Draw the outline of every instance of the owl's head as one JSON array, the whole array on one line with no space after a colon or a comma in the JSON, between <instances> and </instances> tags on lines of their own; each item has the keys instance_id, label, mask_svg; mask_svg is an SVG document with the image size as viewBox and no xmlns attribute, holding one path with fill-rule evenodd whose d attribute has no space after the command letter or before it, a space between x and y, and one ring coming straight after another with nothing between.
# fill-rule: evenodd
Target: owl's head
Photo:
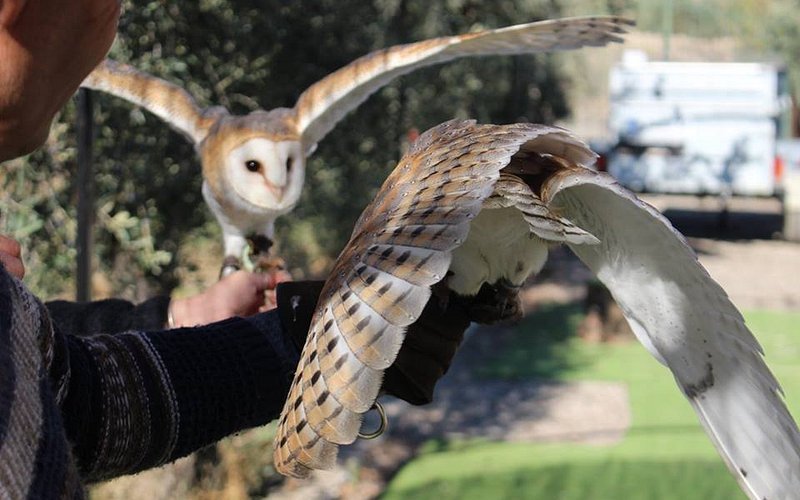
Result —
<instances>
[{"instance_id":1,"label":"owl's head","mask_svg":"<svg viewBox=\"0 0 800 500\"><path fill-rule=\"evenodd\" d=\"M227 117L219 122L200 145L205 179L220 204L235 203L249 211L277 214L285 213L294 208L300 196L304 180L306 152L302 148L299 135L295 133L292 117L288 110L279 109L268 112L258 111L245 116Z\"/></svg>"}]
</instances>

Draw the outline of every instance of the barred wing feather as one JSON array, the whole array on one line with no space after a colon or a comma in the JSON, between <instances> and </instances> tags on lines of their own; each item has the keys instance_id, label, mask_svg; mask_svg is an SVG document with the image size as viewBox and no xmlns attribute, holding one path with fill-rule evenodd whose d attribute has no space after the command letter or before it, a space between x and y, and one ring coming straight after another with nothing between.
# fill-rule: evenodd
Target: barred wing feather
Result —
<instances>
[{"instance_id":1,"label":"barred wing feather","mask_svg":"<svg viewBox=\"0 0 800 500\"><path fill-rule=\"evenodd\" d=\"M542 239L553 242L568 242L578 244L595 244L599 243L596 237L576 226L570 221L553 213L551 209L538 197L524 181L515 175L503 172L495 186L494 193L487 200L483 207L488 209L513 207L520 211L529 226L530 232Z\"/></svg>"},{"instance_id":2,"label":"barred wing feather","mask_svg":"<svg viewBox=\"0 0 800 500\"><path fill-rule=\"evenodd\" d=\"M498 135L492 128L477 126L472 122L448 122L424 134L401 161L357 223L350 241L341 254L323 291L279 425L274 457L277 469L284 474L303 477L312 469L331 467L337 445L349 443L355 439L362 417L377 397L384 370L394 361L404 338L405 328L419 317L431 294L430 287L444 277L449 266L451 251L465 239L470 221L479 211L503 168L522 142L540 132L528 129L510 130Z\"/></svg>"},{"instance_id":3,"label":"barred wing feather","mask_svg":"<svg viewBox=\"0 0 800 500\"><path fill-rule=\"evenodd\" d=\"M187 91L176 85L138 70L129 65L106 59L83 81L82 87L100 91L122 98L153 113L188 138L197 146L204 138L218 117L227 113L223 108L214 107L204 110L199 107L194 99Z\"/></svg>"},{"instance_id":4,"label":"barred wing feather","mask_svg":"<svg viewBox=\"0 0 800 500\"><path fill-rule=\"evenodd\" d=\"M390 175L357 222L351 239L339 258L323 291L279 425L274 458L279 472L302 477L312 469L329 467L335 458L336 446L355 440L362 417L378 396L384 370L394 362L403 341L406 327L418 318L432 293L430 287L442 280L450 268L452 252L466 240L471 222L480 211L497 203L531 211L531 229L560 241L571 238L578 242L595 238L548 211L527 186L501 171L509 166L516 154L531 151L565 155L569 161L593 161L595 155L564 129L532 124L503 126L477 125L472 121L454 121L440 125L422 135Z\"/></svg>"},{"instance_id":5,"label":"barred wing feather","mask_svg":"<svg viewBox=\"0 0 800 500\"><path fill-rule=\"evenodd\" d=\"M297 114L297 126L307 147L317 143L348 113L357 107L373 93L394 79L422 67L441 63L462 57L473 56L532 53L574 49L590 46L599 46L622 40L621 36L633 22L619 17L601 16L591 17L568 18L530 23L481 32L438 38L392 47L367 54L312 85L300 96L294 108Z\"/></svg>"}]
</instances>

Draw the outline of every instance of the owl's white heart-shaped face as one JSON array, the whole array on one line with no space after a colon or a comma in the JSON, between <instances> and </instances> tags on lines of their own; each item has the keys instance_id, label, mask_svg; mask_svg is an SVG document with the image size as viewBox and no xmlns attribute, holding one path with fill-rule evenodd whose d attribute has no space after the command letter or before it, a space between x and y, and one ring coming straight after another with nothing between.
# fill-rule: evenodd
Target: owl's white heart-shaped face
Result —
<instances>
[{"instance_id":1,"label":"owl's white heart-shaped face","mask_svg":"<svg viewBox=\"0 0 800 500\"><path fill-rule=\"evenodd\" d=\"M274 141L261 137L255 137L247 140L230 150L225 159L224 174L228 184L240 199L261 209L278 212L284 212L292 209L299 199L304 181L305 158L299 141Z\"/></svg>"}]
</instances>

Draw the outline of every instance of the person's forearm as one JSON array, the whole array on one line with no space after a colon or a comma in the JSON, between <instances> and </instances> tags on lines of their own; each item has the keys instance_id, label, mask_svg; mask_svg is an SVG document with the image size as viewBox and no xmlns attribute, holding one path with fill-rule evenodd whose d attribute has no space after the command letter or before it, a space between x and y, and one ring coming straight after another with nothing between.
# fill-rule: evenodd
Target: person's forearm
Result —
<instances>
[{"instance_id":1,"label":"person's forearm","mask_svg":"<svg viewBox=\"0 0 800 500\"><path fill-rule=\"evenodd\" d=\"M86 481L97 481L150 468L176 459L242 429L265 424L277 417L283 405L298 357L296 350L285 339L275 311L247 319L233 319L198 328L148 333L128 333L87 337L69 337L71 372L69 391L62 407L65 426L81 471Z\"/></svg>"},{"instance_id":2,"label":"person's forearm","mask_svg":"<svg viewBox=\"0 0 800 500\"><path fill-rule=\"evenodd\" d=\"M75 335L82 336L98 334L113 334L131 330L142 331L154 331L166 328L167 322L167 316L170 300L169 296L157 296L137 305L121 299L111 299L89 302L52 301L45 304L54 323L58 325L61 332L66 335Z\"/></svg>"}]
</instances>

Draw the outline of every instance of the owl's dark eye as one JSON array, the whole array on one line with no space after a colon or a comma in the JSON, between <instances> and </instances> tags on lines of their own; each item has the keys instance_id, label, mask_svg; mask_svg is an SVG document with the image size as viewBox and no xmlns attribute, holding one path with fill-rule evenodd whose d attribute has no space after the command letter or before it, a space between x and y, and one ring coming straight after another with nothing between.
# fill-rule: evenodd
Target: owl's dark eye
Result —
<instances>
[{"instance_id":1,"label":"owl's dark eye","mask_svg":"<svg viewBox=\"0 0 800 500\"><path fill-rule=\"evenodd\" d=\"M245 165L248 170L252 172L257 172L261 170L261 163L255 160L249 160L245 162Z\"/></svg>"},{"instance_id":2,"label":"owl's dark eye","mask_svg":"<svg viewBox=\"0 0 800 500\"><path fill-rule=\"evenodd\" d=\"M293 159L292 157L288 157L286 161L286 168L287 172L290 172L292 168L293 164Z\"/></svg>"}]
</instances>

